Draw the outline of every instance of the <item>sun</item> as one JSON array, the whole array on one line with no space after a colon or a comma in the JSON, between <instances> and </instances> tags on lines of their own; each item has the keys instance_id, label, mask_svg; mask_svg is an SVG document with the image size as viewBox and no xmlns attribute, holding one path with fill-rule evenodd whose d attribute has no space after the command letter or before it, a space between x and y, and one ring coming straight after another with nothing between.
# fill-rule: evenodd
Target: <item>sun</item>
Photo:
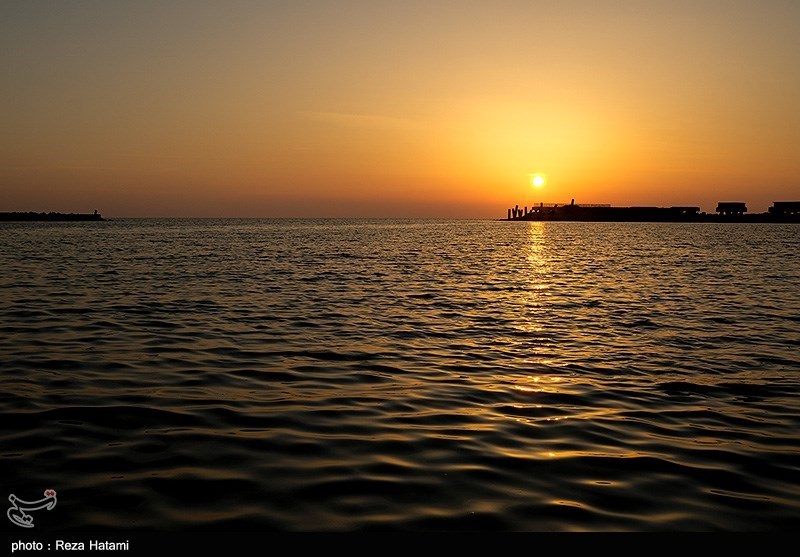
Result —
<instances>
[{"instance_id":1,"label":"sun","mask_svg":"<svg viewBox=\"0 0 800 557\"><path fill-rule=\"evenodd\" d=\"M544 178L541 176L537 175L533 177L532 182L533 186L537 187L542 187L544 184Z\"/></svg>"}]
</instances>

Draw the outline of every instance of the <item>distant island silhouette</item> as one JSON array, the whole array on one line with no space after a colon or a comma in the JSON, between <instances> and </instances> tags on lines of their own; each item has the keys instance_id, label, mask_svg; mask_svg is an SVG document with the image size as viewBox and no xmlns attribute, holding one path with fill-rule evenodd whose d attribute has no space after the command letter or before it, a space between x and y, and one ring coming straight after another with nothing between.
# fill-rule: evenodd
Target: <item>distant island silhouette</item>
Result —
<instances>
[{"instance_id":1,"label":"distant island silhouette","mask_svg":"<svg viewBox=\"0 0 800 557\"><path fill-rule=\"evenodd\" d=\"M713 222L736 223L800 223L800 201L786 202L774 202L766 213L748 213L746 203L742 202L719 202L715 213L701 212L699 207L689 206L655 207L620 207L608 205L586 204L576 204L574 199L568 204L541 204L530 207L516 207L508 209L506 221L571 221L594 222Z\"/></svg>"},{"instance_id":2,"label":"distant island silhouette","mask_svg":"<svg viewBox=\"0 0 800 557\"><path fill-rule=\"evenodd\" d=\"M0 221L102 221L106 220L95 210L94 213L83 213L33 212L0 212Z\"/></svg>"}]
</instances>

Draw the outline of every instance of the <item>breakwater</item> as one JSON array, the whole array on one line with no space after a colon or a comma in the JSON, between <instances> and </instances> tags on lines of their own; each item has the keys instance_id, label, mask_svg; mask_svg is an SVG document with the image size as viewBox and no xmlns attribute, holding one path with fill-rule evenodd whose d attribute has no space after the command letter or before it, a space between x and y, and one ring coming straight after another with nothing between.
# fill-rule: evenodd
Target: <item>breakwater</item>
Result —
<instances>
[{"instance_id":1,"label":"breakwater","mask_svg":"<svg viewBox=\"0 0 800 557\"><path fill-rule=\"evenodd\" d=\"M105 221L97 211L93 213L69 213L47 212L34 212L0 212L0 221Z\"/></svg>"}]
</instances>

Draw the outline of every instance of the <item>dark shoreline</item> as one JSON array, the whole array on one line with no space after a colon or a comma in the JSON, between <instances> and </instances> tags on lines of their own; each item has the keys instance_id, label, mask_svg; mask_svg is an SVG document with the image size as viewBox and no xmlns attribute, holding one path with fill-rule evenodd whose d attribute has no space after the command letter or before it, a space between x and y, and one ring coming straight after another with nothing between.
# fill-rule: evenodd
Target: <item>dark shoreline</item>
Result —
<instances>
[{"instance_id":1,"label":"dark shoreline","mask_svg":"<svg viewBox=\"0 0 800 557\"><path fill-rule=\"evenodd\" d=\"M712 214L700 215L690 218L647 218L640 216L615 216L583 215L575 214L552 216L554 215L538 215L531 213L524 216L515 218L497 219L504 222L513 221L544 222L637 222L648 223L652 222L673 223L761 223L784 224L800 224L800 217L777 217L767 214L746 215L735 217L720 216Z\"/></svg>"}]
</instances>

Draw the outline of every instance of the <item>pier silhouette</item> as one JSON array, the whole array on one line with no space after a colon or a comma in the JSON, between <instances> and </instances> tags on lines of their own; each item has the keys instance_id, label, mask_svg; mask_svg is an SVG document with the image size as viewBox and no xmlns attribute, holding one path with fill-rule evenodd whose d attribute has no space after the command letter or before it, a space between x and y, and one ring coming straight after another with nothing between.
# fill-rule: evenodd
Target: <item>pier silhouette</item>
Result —
<instances>
[{"instance_id":1,"label":"pier silhouette","mask_svg":"<svg viewBox=\"0 0 800 557\"><path fill-rule=\"evenodd\" d=\"M774 202L766 213L748 213L745 202L719 202L714 213L701 212L700 208L695 206L650 207L620 207L608 205L588 204L576 204L574 199L568 204L541 204L530 207L517 205L508 209L506 221L569 221L592 222L718 222L733 223L737 222L768 223L800 223L800 202Z\"/></svg>"}]
</instances>

